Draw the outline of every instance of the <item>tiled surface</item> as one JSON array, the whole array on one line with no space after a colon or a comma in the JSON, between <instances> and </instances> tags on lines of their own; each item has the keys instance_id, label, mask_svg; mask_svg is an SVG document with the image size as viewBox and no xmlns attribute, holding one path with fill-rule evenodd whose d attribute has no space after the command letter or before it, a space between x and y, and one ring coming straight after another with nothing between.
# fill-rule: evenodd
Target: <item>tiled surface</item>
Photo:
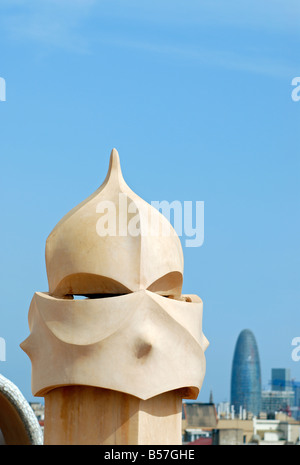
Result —
<instances>
[{"instance_id":1,"label":"tiled surface","mask_svg":"<svg viewBox=\"0 0 300 465\"><path fill-rule=\"evenodd\" d=\"M43 435L42 430L34 413L32 409L18 388L10 381L6 378L0 374L0 391L9 401L13 406L22 420L32 445L43 445Z\"/></svg>"}]
</instances>

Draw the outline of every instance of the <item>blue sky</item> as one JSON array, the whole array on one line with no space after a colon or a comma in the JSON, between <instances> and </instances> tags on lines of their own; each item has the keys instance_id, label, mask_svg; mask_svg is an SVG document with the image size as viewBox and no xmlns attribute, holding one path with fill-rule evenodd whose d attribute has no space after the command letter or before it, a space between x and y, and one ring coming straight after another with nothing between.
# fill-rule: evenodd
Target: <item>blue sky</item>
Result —
<instances>
[{"instance_id":1,"label":"blue sky","mask_svg":"<svg viewBox=\"0 0 300 465\"><path fill-rule=\"evenodd\" d=\"M6 341L6 362L0 362L0 372L15 382L29 400L33 400L30 387L31 364L18 345L29 335L27 319L29 305L34 292L48 290L44 258L45 239L63 215L93 192L105 178L111 148L116 147L120 155L124 177L130 187L145 200L205 201L205 241L200 248L183 248L185 261L184 292L198 294L204 301L203 329L211 344L206 352L207 370L199 401L207 402L212 389L215 402L229 400L231 366L235 343L241 330L249 327L256 337L261 360L263 386L268 388L272 368L289 367L293 377L300 381L300 363L292 360L292 338L300 336L299 241L299 141L300 103L291 99L291 79L300 75L299 44L300 5L296 0L234 1L138 1L48 0L42 1L2 0L0 7L0 76L6 80L6 102L0 102L1 206L1 281L0 334Z\"/></svg>"}]
</instances>

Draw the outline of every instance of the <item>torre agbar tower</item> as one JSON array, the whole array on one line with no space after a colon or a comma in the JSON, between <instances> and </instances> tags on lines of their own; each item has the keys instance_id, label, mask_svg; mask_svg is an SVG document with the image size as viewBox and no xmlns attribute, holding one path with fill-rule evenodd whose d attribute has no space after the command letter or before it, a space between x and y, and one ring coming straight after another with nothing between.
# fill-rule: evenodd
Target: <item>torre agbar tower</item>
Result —
<instances>
[{"instance_id":1,"label":"torre agbar tower","mask_svg":"<svg viewBox=\"0 0 300 465\"><path fill-rule=\"evenodd\" d=\"M238 414L241 408L251 413L256 416L258 416L261 410L261 374L259 354L257 344L253 333L249 330L245 328L239 335L235 348L232 367L231 386L231 403L234 407L235 413Z\"/></svg>"}]
</instances>

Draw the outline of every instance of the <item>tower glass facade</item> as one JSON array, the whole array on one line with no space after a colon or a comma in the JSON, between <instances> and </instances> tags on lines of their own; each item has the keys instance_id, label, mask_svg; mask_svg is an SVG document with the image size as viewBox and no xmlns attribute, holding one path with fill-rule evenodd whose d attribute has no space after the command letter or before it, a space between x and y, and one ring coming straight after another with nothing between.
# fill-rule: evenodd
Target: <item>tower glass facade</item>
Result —
<instances>
[{"instance_id":1,"label":"tower glass facade","mask_svg":"<svg viewBox=\"0 0 300 465\"><path fill-rule=\"evenodd\" d=\"M235 348L232 366L231 387L231 403L234 407L235 413L239 412L241 408L251 413L256 416L258 416L261 410L261 374L259 354L255 338L251 330L245 329L239 335Z\"/></svg>"}]
</instances>

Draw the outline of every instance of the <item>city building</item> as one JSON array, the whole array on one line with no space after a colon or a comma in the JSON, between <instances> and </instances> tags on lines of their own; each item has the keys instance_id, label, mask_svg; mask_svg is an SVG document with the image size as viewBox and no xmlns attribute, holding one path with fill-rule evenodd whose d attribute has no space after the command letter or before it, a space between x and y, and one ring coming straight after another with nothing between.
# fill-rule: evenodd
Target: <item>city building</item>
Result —
<instances>
[{"instance_id":1,"label":"city building","mask_svg":"<svg viewBox=\"0 0 300 465\"><path fill-rule=\"evenodd\" d=\"M232 366L231 381L231 405L233 405L235 414L239 414L239 412L248 412L255 416L259 416L261 409L261 374L259 354L257 344L254 335L249 329L244 329L239 336L235 348Z\"/></svg>"},{"instance_id":2,"label":"city building","mask_svg":"<svg viewBox=\"0 0 300 465\"><path fill-rule=\"evenodd\" d=\"M292 412L292 416L297 420L299 421L300 419L300 382L298 382L292 379L291 386L294 393L294 404L292 408L291 407Z\"/></svg>"},{"instance_id":3,"label":"city building","mask_svg":"<svg viewBox=\"0 0 300 465\"><path fill-rule=\"evenodd\" d=\"M294 405L294 392L291 390L284 391L276 390L263 390L262 393L262 409L267 415L269 419L273 418L277 412L285 412L291 415L292 409Z\"/></svg>"},{"instance_id":4,"label":"city building","mask_svg":"<svg viewBox=\"0 0 300 465\"><path fill-rule=\"evenodd\" d=\"M43 404L39 402L30 402L30 405L37 419L41 429L42 433L43 436L44 434L44 414L45 408L44 404Z\"/></svg>"},{"instance_id":5,"label":"city building","mask_svg":"<svg viewBox=\"0 0 300 465\"><path fill-rule=\"evenodd\" d=\"M182 434L183 444L206 445L212 444L212 430L217 427L217 415L214 403L185 402L183 402L182 409Z\"/></svg>"},{"instance_id":6,"label":"city building","mask_svg":"<svg viewBox=\"0 0 300 465\"><path fill-rule=\"evenodd\" d=\"M274 418L274 415L278 412L284 412L299 421L300 416L299 414L300 410L300 383L291 379L290 370L283 368L272 368L271 389L262 391L262 408L267 414L267 418Z\"/></svg>"},{"instance_id":7,"label":"city building","mask_svg":"<svg viewBox=\"0 0 300 465\"><path fill-rule=\"evenodd\" d=\"M272 445L299 444L300 423L286 415L285 413L280 412L276 414L274 419L265 419L267 420L253 418L253 436L257 437L260 445Z\"/></svg>"},{"instance_id":8,"label":"city building","mask_svg":"<svg viewBox=\"0 0 300 465\"><path fill-rule=\"evenodd\" d=\"M293 388L291 388L291 384L290 369L280 368L272 368L271 372L272 376L271 387L272 391L289 391Z\"/></svg>"},{"instance_id":9,"label":"city building","mask_svg":"<svg viewBox=\"0 0 300 465\"><path fill-rule=\"evenodd\" d=\"M234 415L231 406L225 403L216 409L213 403L208 404L195 402L184 402L182 412L182 428L183 444L194 445L244 445L248 444L263 445L275 445L300 444L299 438L300 432L300 423L283 412L276 413L273 419L269 419L261 413L259 418L254 416L245 418L239 415ZM223 412L221 417L217 414L217 410Z\"/></svg>"}]
</instances>

